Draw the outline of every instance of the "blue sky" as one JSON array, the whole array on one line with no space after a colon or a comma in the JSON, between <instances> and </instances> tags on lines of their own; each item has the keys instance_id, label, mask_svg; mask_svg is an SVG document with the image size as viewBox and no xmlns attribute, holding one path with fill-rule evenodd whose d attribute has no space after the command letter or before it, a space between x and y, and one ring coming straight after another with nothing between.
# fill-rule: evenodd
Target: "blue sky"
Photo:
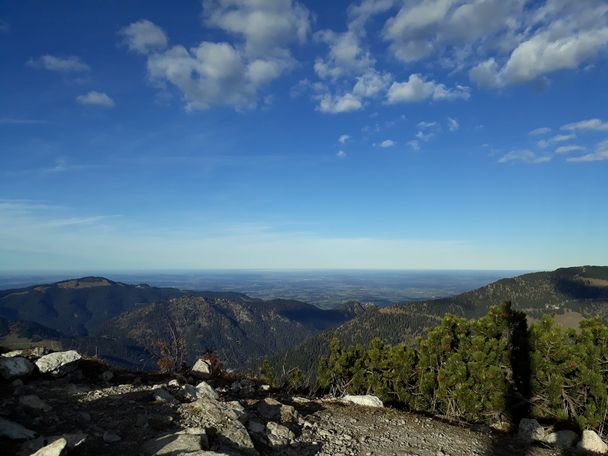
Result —
<instances>
[{"instance_id":1,"label":"blue sky","mask_svg":"<svg viewBox=\"0 0 608 456\"><path fill-rule=\"evenodd\" d=\"M402 268L543 269L580 264L608 263L608 79L608 5L605 1L395 0L325 1L207 0L168 2L0 1L0 271L225 268Z\"/></svg>"}]
</instances>

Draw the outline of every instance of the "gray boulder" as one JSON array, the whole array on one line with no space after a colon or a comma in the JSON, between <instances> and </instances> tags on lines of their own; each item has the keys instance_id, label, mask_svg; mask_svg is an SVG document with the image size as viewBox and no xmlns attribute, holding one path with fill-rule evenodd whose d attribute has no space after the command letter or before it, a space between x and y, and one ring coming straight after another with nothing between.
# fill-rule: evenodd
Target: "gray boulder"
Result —
<instances>
[{"instance_id":1,"label":"gray boulder","mask_svg":"<svg viewBox=\"0 0 608 456\"><path fill-rule=\"evenodd\" d=\"M212 399L217 400L219 399L219 395L209 384L203 381L196 385L196 394L197 398L208 398Z\"/></svg>"},{"instance_id":2,"label":"gray boulder","mask_svg":"<svg viewBox=\"0 0 608 456\"><path fill-rule=\"evenodd\" d=\"M267 423L266 428L266 435L272 447L280 446L284 446L288 445L292 442L295 437L294 433L287 427L272 421Z\"/></svg>"},{"instance_id":3,"label":"gray boulder","mask_svg":"<svg viewBox=\"0 0 608 456\"><path fill-rule=\"evenodd\" d=\"M41 448L31 456L58 456L62 455L67 445L67 441L65 438L61 438L48 445Z\"/></svg>"},{"instance_id":4,"label":"gray boulder","mask_svg":"<svg viewBox=\"0 0 608 456\"><path fill-rule=\"evenodd\" d=\"M203 445L206 445L207 440L205 434L176 433L163 435L152 439L145 442L143 446L145 454L150 456L177 455L197 453L203 450Z\"/></svg>"},{"instance_id":5,"label":"gray boulder","mask_svg":"<svg viewBox=\"0 0 608 456\"><path fill-rule=\"evenodd\" d=\"M24 406L33 410L37 410L47 412L53 409L48 404L43 401L36 395L24 395L19 398L19 403Z\"/></svg>"},{"instance_id":6,"label":"gray boulder","mask_svg":"<svg viewBox=\"0 0 608 456\"><path fill-rule=\"evenodd\" d=\"M546 435L545 442L553 446L558 448L565 449L573 447L577 442L578 438L578 434L576 432L569 430L560 430Z\"/></svg>"},{"instance_id":7,"label":"gray boulder","mask_svg":"<svg viewBox=\"0 0 608 456\"><path fill-rule=\"evenodd\" d=\"M77 367L77 361L81 359L81 355L75 350L68 351L51 353L43 356L36 361L36 365L41 373L48 373L57 376L63 375L72 371Z\"/></svg>"},{"instance_id":8,"label":"gray boulder","mask_svg":"<svg viewBox=\"0 0 608 456\"><path fill-rule=\"evenodd\" d=\"M531 442L535 441L540 442L546 442L547 434L544 428L534 419L524 418L520 420L518 431L518 438L526 442Z\"/></svg>"},{"instance_id":9,"label":"gray boulder","mask_svg":"<svg viewBox=\"0 0 608 456\"><path fill-rule=\"evenodd\" d=\"M28 359L21 357L7 357L5 358L0 358L0 374L4 379L8 380L12 380L16 378L25 376L30 374L33 370L34 366Z\"/></svg>"},{"instance_id":10,"label":"gray boulder","mask_svg":"<svg viewBox=\"0 0 608 456\"><path fill-rule=\"evenodd\" d=\"M0 437L6 437L12 440L27 440L32 439L36 437L36 433L17 423L1 418L0 419Z\"/></svg>"},{"instance_id":11,"label":"gray boulder","mask_svg":"<svg viewBox=\"0 0 608 456\"><path fill-rule=\"evenodd\" d=\"M358 405L370 407L383 407L383 403L378 397L371 395L347 395L342 398L342 402Z\"/></svg>"},{"instance_id":12,"label":"gray boulder","mask_svg":"<svg viewBox=\"0 0 608 456\"><path fill-rule=\"evenodd\" d=\"M608 453L608 445L601 439L597 433L591 430L583 430L582 437L577 446L580 450L598 454L604 454Z\"/></svg>"},{"instance_id":13,"label":"gray boulder","mask_svg":"<svg viewBox=\"0 0 608 456\"><path fill-rule=\"evenodd\" d=\"M159 402L176 403L178 402L176 398L169 392L165 389L161 387L154 390L153 391L153 396L155 400Z\"/></svg>"}]
</instances>

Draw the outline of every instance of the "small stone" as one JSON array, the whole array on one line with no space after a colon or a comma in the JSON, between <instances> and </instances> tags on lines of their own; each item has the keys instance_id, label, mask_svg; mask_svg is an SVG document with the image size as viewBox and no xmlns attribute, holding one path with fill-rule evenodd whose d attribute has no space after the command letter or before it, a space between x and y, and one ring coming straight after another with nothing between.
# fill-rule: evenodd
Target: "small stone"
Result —
<instances>
[{"instance_id":1,"label":"small stone","mask_svg":"<svg viewBox=\"0 0 608 456\"><path fill-rule=\"evenodd\" d=\"M262 434L266 431L266 426L262 423L257 421L248 421L247 428L250 433L257 434Z\"/></svg>"},{"instance_id":2,"label":"small stone","mask_svg":"<svg viewBox=\"0 0 608 456\"><path fill-rule=\"evenodd\" d=\"M204 379L208 379L212 377L213 373L211 364L204 360L198 359L194 365L191 371L193 375L199 378Z\"/></svg>"},{"instance_id":3,"label":"small stone","mask_svg":"<svg viewBox=\"0 0 608 456\"><path fill-rule=\"evenodd\" d=\"M267 384L264 384L260 386L260 389L263 391L269 391L271 388L271 386Z\"/></svg>"},{"instance_id":4,"label":"small stone","mask_svg":"<svg viewBox=\"0 0 608 456\"><path fill-rule=\"evenodd\" d=\"M12 440L27 440L32 439L37 436L35 432L30 430L19 424L2 418L0 418L0 437L4 436Z\"/></svg>"},{"instance_id":5,"label":"small stone","mask_svg":"<svg viewBox=\"0 0 608 456\"><path fill-rule=\"evenodd\" d=\"M60 438L48 445L41 448L30 456L60 456L63 452L67 445L67 440L64 438Z\"/></svg>"},{"instance_id":6,"label":"small stone","mask_svg":"<svg viewBox=\"0 0 608 456\"><path fill-rule=\"evenodd\" d=\"M18 377L22 377L28 375L32 372L34 368L34 364L29 361L28 359L20 357L9 357L7 358L0 358L0 374L4 379L8 380L12 380Z\"/></svg>"},{"instance_id":7,"label":"small stone","mask_svg":"<svg viewBox=\"0 0 608 456\"><path fill-rule=\"evenodd\" d=\"M282 403L272 398L265 398L257 404L257 410L260 415L265 418L271 420L280 418L280 411Z\"/></svg>"},{"instance_id":8,"label":"small stone","mask_svg":"<svg viewBox=\"0 0 608 456\"><path fill-rule=\"evenodd\" d=\"M378 397L371 395L347 395L342 398L342 402L358 405L372 407L383 407L383 403Z\"/></svg>"},{"instance_id":9,"label":"small stone","mask_svg":"<svg viewBox=\"0 0 608 456\"><path fill-rule=\"evenodd\" d=\"M180 385L178 380L174 379L173 379L169 381L168 384L169 387L179 387Z\"/></svg>"},{"instance_id":10,"label":"small stone","mask_svg":"<svg viewBox=\"0 0 608 456\"><path fill-rule=\"evenodd\" d=\"M19 403L30 409L43 411L47 412L53 409L43 401L36 395L24 395L19 398Z\"/></svg>"},{"instance_id":11,"label":"small stone","mask_svg":"<svg viewBox=\"0 0 608 456\"><path fill-rule=\"evenodd\" d=\"M597 433L591 430L584 430L582 434L582 439L577 443L577 448L589 452L601 454L604 454L608 452L608 445L599 437Z\"/></svg>"},{"instance_id":12,"label":"small stone","mask_svg":"<svg viewBox=\"0 0 608 456\"><path fill-rule=\"evenodd\" d=\"M122 440L120 436L113 432L109 431L104 431L102 439L103 437L104 442L109 443L114 443L119 441Z\"/></svg>"},{"instance_id":13,"label":"small stone","mask_svg":"<svg viewBox=\"0 0 608 456\"><path fill-rule=\"evenodd\" d=\"M287 405L281 405L280 409L280 413L281 421L284 422L297 422L299 417L298 413L293 406Z\"/></svg>"}]
</instances>

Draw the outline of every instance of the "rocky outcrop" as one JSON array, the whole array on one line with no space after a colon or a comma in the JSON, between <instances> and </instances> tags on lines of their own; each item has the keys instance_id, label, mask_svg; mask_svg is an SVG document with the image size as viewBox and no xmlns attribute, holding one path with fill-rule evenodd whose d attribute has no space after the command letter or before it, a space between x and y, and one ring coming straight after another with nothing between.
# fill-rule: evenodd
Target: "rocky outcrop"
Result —
<instances>
[{"instance_id":1,"label":"rocky outcrop","mask_svg":"<svg viewBox=\"0 0 608 456\"><path fill-rule=\"evenodd\" d=\"M208 361L202 359L198 359L192 368L191 372L195 376L201 379L205 380L211 378L213 374L213 369L211 363L207 362Z\"/></svg>"},{"instance_id":2,"label":"rocky outcrop","mask_svg":"<svg viewBox=\"0 0 608 456\"><path fill-rule=\"evenodd\" d=\"M65 438L61 438L48 445L41 448L31 456L58 456L62 455L67 445L67 441Z\"/></svg>"}]
</instances>

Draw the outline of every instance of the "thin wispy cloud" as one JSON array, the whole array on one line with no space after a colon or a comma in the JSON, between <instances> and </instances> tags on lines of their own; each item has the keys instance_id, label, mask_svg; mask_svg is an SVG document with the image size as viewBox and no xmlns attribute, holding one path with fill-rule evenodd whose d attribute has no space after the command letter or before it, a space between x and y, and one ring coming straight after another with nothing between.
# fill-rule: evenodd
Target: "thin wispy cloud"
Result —
<instances>
[{"instance_id":1,"label":"thin wispy cloud","mask_svg":"<svg viewBox=\"0 0 608 456\"><path fill-rule=\"evenodd\" d=\"M115 106L115 103L113 99L105 93L101 92L93 91L88 92L88 93L81 95L76 98L77 103L86 106L94 106L106 108L111 108Z\"/></svg>"},{"instance_id":2,"label":"thin wispy cloud","mask_svg":"<svg viewBox=\"0 0 608 456\"><path fill-rule=\"evenodd\" d=\"M60 57L47 54L36 58L33 58L27 61L27 65L33 68L38 68L61 73L85 73L91 70L90 66L82 61L79 57L74 56L64 57Z\"/></svg>"}]
</instances>

